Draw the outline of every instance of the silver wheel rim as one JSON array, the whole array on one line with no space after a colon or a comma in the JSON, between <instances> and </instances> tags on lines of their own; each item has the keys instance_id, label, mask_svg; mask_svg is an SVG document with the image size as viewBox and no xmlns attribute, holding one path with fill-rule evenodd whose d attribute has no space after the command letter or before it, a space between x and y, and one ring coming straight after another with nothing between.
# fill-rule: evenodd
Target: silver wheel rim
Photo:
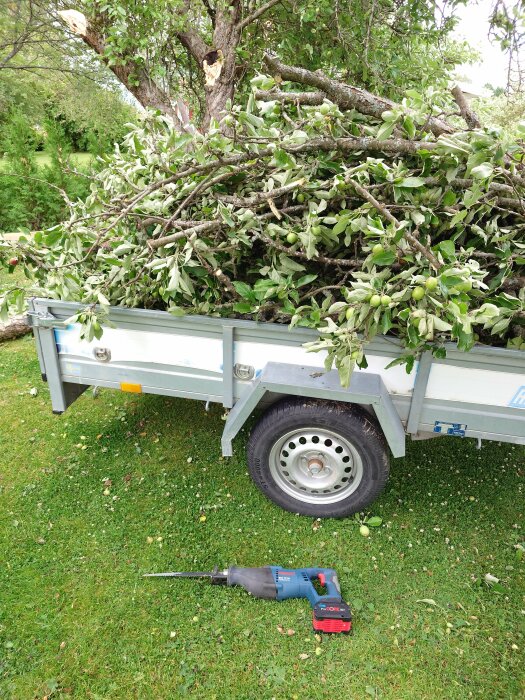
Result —
<instances>
[{"instance_id":1,"label":"silver wheel rim","mask_svg":"<svg viewBox=\"0 0 525 700\"><path fill-rule=\"evenodd\" d=\"M270 471L274 480L282 490L294 498L305 503L321 503L332 504L345 499L357 489L363 477L363 465L361 457L353 445L340 434L325 428L306 427L288 432L276 441L271 450L269 460Z\"/></svg>"}]
</instances>

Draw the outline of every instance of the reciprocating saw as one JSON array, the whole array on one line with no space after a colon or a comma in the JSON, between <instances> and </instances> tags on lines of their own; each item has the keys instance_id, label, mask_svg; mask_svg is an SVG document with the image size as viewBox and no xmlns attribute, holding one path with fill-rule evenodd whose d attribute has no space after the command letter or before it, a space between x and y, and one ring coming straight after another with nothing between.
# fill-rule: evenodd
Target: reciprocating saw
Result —
<instances>
[{"instance_id":1,"label":"reciprocating saw","mask_svg":"<svg viewBox=\"0 0 525 700\"><path fill-rule=\"evenodd\" d=\"M350 608L342 599L340 587L336 571L332 569L318 568L290 569L277 566L269 566L254 568L244 568L233 566L220 572L217 567L211 572L172 572L147 574L143 576L156 577L210 578L212 584L221 584L231 586L240 586L255 597L280 601L293 598L307 598L313 609L313 628L317 631L327 633L347 633L351 631L352 619ZM319 594L312 582L317 581L326 590L326 594Z\"/></svg>"}]
</instances>

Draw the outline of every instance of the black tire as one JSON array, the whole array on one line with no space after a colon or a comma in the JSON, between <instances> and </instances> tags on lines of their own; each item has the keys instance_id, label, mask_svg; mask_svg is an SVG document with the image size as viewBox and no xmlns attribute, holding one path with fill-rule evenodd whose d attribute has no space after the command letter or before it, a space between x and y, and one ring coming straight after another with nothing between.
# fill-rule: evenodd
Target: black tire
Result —
<instances>
[{"instance_id":1,"label":"black tire","mask_svg":"<svg viewBox=\"0 0 525 700\"><path fill-rule=\"evenodd\" d=\"M270 407L258 421L251 433L247 448L247 457L251 477L260 490L273 502L288 511L307 516L341 518L363 510L375 500L386 485L389 472L388 448L382 432L373 417L362 408L356 405L321 400L286 397ZM325 479L335 479L335 485L330 486L331 490L317 491L318 474ZM292 477L301 479L305 481L292 481ZM343 463L353 465L343 469ZM350 478L346 478L344 472L350 472ZM343 455L339 460L335 452ZM323 469L329 476L322 476Z\"/></svg>"}]
</instances>

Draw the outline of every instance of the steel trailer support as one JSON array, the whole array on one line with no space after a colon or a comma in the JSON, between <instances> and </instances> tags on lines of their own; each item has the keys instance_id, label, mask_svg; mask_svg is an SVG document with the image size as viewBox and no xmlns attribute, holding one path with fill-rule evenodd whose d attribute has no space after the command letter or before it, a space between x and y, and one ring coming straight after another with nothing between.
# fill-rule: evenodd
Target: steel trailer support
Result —
<instances>
[{"instance_id":1,"label":"steel trailer support","mask_svg":"<svg viewBox=\"0 0 525 700\"><path fill-rule=\"evenodd\" d=\"M346 389L341 386L337 371L322 372L318 367L300 366L270 362L265 368L257 380L241 399L237 401L227 418L221 440L222 452L225 457L233 454L232 441L265 394L267 392L279 394L348 402L372 406L376 416L394 457L401 457L405 455L405 432L398 414L380 376L375 374L355 372L352 376L350 386Z\"/></svg>"}]
</instances>

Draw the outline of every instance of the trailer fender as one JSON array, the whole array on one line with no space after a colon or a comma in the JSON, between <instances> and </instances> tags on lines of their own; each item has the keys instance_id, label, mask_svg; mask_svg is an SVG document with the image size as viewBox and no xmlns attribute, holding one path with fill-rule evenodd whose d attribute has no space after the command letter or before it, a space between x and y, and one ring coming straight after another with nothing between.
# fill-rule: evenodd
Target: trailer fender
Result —
<instances>
[{"instance_id":1,"label":"trailer fender","mask_svg":"<svg viewBox=\"0 0 525 700\"><path fill-rule=\"evenodd\" d=\"M371 406L394 457L401 457L405 455L405 432L401 421L380 375L366 372L354 372L348 388L342 388L337 371L320 371L318 367L302 366L272 362L267 364L257 379L231 410L225 423L221 441L223 456L232 456L233 452L232 444L233 440L266 393L270 392L284 396L288 395L347 402Z\"/></svg>"}]
</instances>

